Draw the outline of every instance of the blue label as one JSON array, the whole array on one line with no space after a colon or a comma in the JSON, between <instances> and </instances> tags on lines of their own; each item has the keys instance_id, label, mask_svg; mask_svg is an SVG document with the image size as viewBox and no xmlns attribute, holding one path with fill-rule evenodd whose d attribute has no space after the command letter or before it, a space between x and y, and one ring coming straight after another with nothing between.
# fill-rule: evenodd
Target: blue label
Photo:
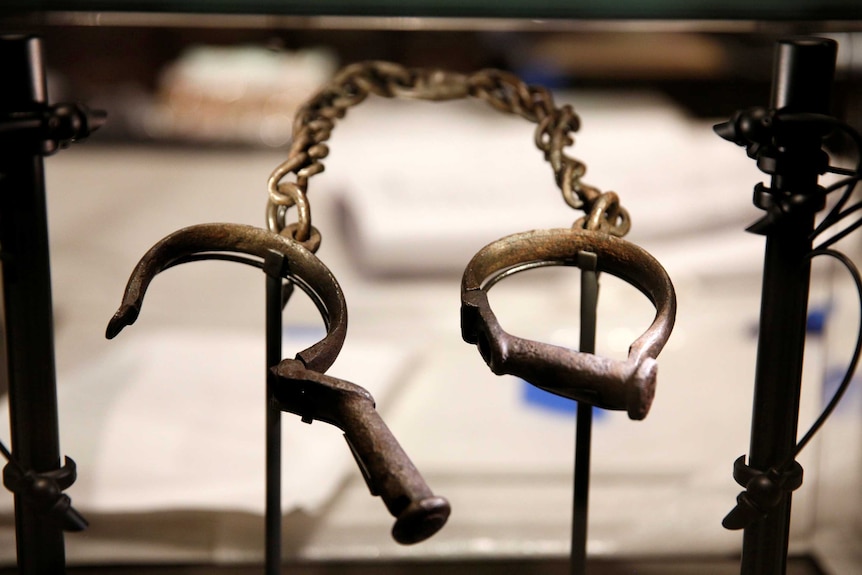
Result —
<instances>
[{"instance_id":1,"label":"blue label","mask_svg":"<svg viewBox=\"0 0 862 575\"><path fill-rule=\"evenodd\" d=\"M532 385L522 379L518 378L519 383L522 387L522 398L527 407L535 408L541 410L560 415L569 416L575 416L577 409L577 402L571 399L559 396ZM600 408L593 407L593 420L596 421L601 419L606 415L606 411Z\"/></svg>"}]
</instances>

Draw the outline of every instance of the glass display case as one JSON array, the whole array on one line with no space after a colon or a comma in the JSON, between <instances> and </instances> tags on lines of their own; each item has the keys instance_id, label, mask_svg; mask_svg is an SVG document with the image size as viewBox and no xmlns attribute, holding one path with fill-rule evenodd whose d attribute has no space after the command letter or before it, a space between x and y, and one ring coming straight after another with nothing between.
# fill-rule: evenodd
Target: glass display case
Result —
<instances>
[{"instance_id":1,"label":"glass display case","mask_svg":"<svg viewBox=\"0 0 862 575\"><path fill-rule=\"evenodd\" d=\"M549 89L558 105L571 105L581 123L567 152L585 164L588 184L617 192L633 223L626 240L645 248L665 267L676 289L678 308L675 330L660 357L655 401L647 418L633 422L624 411L596 410L592 416L587 573L739 573L743 535L721 527L742 489L734 479L734 460L749 452L763 282L764 236L745 232L764 212L752 204L752 189L771 177L712 129L741 110L770 105L777 40L801 34L832 39L839 46L829 112L852 127L859 125L859 25L862 9L853 2L421 2L10 1L0 8L0 30L7 39L30 33L44 46L46 104L83 101L94 133L44 159L45 227L52 290L31 323L48 326L50 343L41 383L56 385L57 423L30 422L36 428L55 426L60 455L75 459L78 479L65 491L90 527L58 538L70 572L260 573L265 559L267 383L265 275L221 261L179 267L154 281L139 321L114 341L103 338L133 267L150 246L177 229L209 221L266 227L267 178L289 155L296 111L343 67L360 61L390 61L409 68L441 68L461 75L494 67ZM402 546L391 538L392 517L370 490L337 429L285 413L280 423L280 552L284 573L570 573L576 406L511 375L496 376L461 336L460 275L474 253L497 238L525 230L568 227L583 214L567 206L525 120L474 101L431 102L371 97L336 121L324 170L310 186L315 226L326 236L317 255L338 279L351 313L345 346L328 373L360 384L374 395L377 410L434 491L448 499L453 513L439 533L418 545ZM788 563L775 573L844 575L858 572L862 470L860 392L853 383L825 426L799 456L805 481L793 494ZM799 412L799 435L817 418L844 376L859 329L859 300L852 277L835 262L812 261ZM502 323L513 332L577 350L583 292L577 270L546 267L510 277L489 295ZM632 341L653 319L654 308L635 287L609 273L600 273L595 353L622 361ZM290 357L322 338L329 328L314 299L297 292L285 309L278 337L282 357ZM0 572L15 572L22 529L11 492L0 501ZM823 175L824 187L851 173L857 154L853 140L831 133L822 146L842 172ZM0 440L19 450L14 413L5 383ZM837 247L858 262L858 235L850 234ZM10 158L21 152L8 129L1 140ZM11 95L16 72L8 62L2 92ZM6 239L3 273L14 270ZM7 299L4 324L16 321ZM37 410L54 400L37 393Z\"/></svg>"}]
</instances>

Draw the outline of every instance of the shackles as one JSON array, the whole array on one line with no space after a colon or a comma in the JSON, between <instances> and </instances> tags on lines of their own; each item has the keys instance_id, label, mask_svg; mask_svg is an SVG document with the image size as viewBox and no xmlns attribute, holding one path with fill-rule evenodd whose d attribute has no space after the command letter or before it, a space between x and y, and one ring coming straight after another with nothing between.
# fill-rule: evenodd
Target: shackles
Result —
<instances>
[{"instance_id":1,"label":"shackles","mask_svg":"<svg viewBox=\"0 0 862 575\"><path fill-rule=\"evenodd\" d=\"M264 268L268 260L277 257L282 262L277 273L300 287L311 299L320 312L328 333L324 339L298 354L307 367L321 371L328 369L335 360L345 340L347 327L347 308L341 288L330 270L312 253L296 241L254 226L231 223L209 223L186 227L167 236L150 248L139 261L128 280L120 307L108 324L105 337L112 339L125 327L134 323L137 319L148 287L156 275L176 265L192 261L211 259L228 259ZM260 261L220 256L224 252L258 257Z\"/></svg>"},{"instance_id":2,"label":"shackles","mask_svg":"<svg viewBox=\"0 0 862 575\"><path fill-rule=\"evenodd\" d=\"M341 287L328 268L311 252L298 242L267 230L242 224L212 223L187 227L168 235L148 250L135 267L127 283L120 307L109 323L105 336L112 338L138 318L146 291L157 274L176 265L192 261L211 259L224 259L278 270L279 275L299 286L312 300L321 314L327 333L323 339L296 354L295 359L285 359L271 369L278 381L273 394L281 410L299 415L307 424L318 419L341 429L372 494L379 495L396 520L392 530L393 539L404 544L418 543L436 533L446 522L450 513L449 501L434 494L377 412L373 398L363 387L323 374L337 358L345 340L347 325L347 307ZM255 261L241 256L254 256Z\"/></svg>"},{"instance_id":3,"label":"shackles","mask_svg":"<svg viewBox=\"0 0 862 575\"><path fill-rule=\"evenodd\" d=\"M528 85L512 74L497 70L483 70L467 75L432 69L406 68L393 63L369 61L352 64L339 71L333 79L299 109L295 117L293 140L287 157L269 177L268 228L304 240L313 236L307 192L310 179L323 171L323 160L329 153L327 143L338 120L372 94L386 99L399 97L437 101L471 98L479 99L500 112L517 115L535 124L534 143L550 166L565 201L572 208L583 209L586 215L574 224L583 230L549 230L517 234L488 245L470 261L462 281L462 338L476 345L494 373L519 375L531 383L552 392L609 409L625 410L632 419L644 419L651 405L656 386L656 359L673 329L676 307L673 285L662 266L644 250L621 239L630 230L630 218L615 192L602 192L582 181L587 166L565 152L581 122L570 105L556 106L551 93L543 87ZM485 291L506 275L541 265L574 265L581 253L597 253L599 270L607 271L634 285L652 301L657 311L653 325L631 345L628 359L622 362L511 336L503 330L491 309ZM298 221L288 225L285 213L296 205Z\"/></svg>"},{"instance_id":4,"label":"shackles","mask_svg":"<svg viewBox=\"0 0 862 575\"><path fill-rule=\"evenodd\" d=\"M463 340L476 346L493 373L515 375L549 392L607 409L626 411L631 419L640 420L647 415L655 393L657 366L656 358L670 336L675 319L676 299L672 283L663 267L645 250L620 238L603 233L572 228L529 231L509 236L487 245L472 258L463 275L461 289L461 327ZM649 298L657 311L651 326L632 343L625 362L514 336L504 331L490 306L487 293L492 286L510 275L542 265L595 265L596 271L605 271L633 285ZM586 253L593 256L584 263Z\"/></svg>"},{"instance_id":5,"label":"shackles","mask_svg":"<svg viewBox=\"0 0 862 575\"><path fill-rule=\"evenodd\" d=\"M372 495L379 495L396 521L392 529L392 537L401 544L419 543L437 532L447 522L451 509L447 500L433 493L376 410L373 397L362 387L308 368L299 359L285 359L272 370L283 384L275 388L275 398L285 410L301 416L306 421L313 418L334 425L344 431L346 440Z\"/></svg>"},{"instance_id":6,"label":"shackles","mask_svg":"<svg viewBox=\"0 0 862 575\"><path fill-rule=\"evenodd\" d=\"M138 318L145 293L154 276L176 264L205 259L225 259L253 264L296 284L308 294L319 310L328 331L322 340L271 368L277 380L272 392L281 409L298 415L305 421L319 420L340 427L373 495L379 495L396 520L391 533L401 543L416 543L434 534L446 523L451 510L448 502L432 492L374 408L373 398L362 387L326 374L344 344L348 315L342 291L331 272L314 254L320 243L320 232L312 226L307 190L310 178L322 172L334 123L370 95L440 101L475 97L499 111L521 117L535 124L534 142L550 166L565 203L588 214L582 221L583 230L567 229L538 230L509 236L485 246L468 264L461 283L461 336L476 346L494 374L514 374L548 391L601 407L627 411L632 420L646 417L656 386L656 357L669 337L674 322L676 302L672 284L662 266L644 250L621 239L629 230L630 218L614 192L603 192L581 181L587 166L564 152L580 122L571 105L557 106L545 88L526 85L510 73L487 69L468 75L429 69L410 69L388 62L362 62L345 68L296 112L288 157L268 178L267 230L236 224L204 224L182 229L161 240L143 256L130 277L120 308L108 324L107 335L110 339ZM543 265L584 265L589 263L636 286L657 308L651 327L631 345L626 361L613 360L513 336L504 331L488 304L487 290L509 275ZM296 206L297 222L288 223L285 218L289 208Z\"/></svg>"}]
</instances>

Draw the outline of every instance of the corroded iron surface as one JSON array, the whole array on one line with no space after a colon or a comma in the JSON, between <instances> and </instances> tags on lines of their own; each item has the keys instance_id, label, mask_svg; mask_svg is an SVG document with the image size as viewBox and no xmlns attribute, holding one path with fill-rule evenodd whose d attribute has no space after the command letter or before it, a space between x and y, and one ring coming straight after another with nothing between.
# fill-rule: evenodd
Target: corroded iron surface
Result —
<instances>
[{"instance_id":1,"label":"corroded iron surface","mask_svg":"<svg viewBox=\"0 0 862 575\"><path fill-rule=\"evenodd\" d=\"M461 327L463 340L476 345L493 373L515 375L538 387L559 395L611 410L625 410L632 419L642 419L647 415L655 393L657 364L655 359L669 338L675 320L676 300L672 283L662 266L645 250L620 238L597 232L572 229L533 230L512 235L490 244L477 253L468 265L462 279ZM596 253L597 269L612 274L635 286L648 297L656 308L656 315L650 327L632 343L626 361L614 360L550 344L517 337L505 332L490 307L486 290L507 274L545 262L561 265L576 265L579 252Z\"/></svg>"},{"instance_id":2,"label":"corroded iron surface","mask_svg":"<svg viewBox=\"0 0 862 575\"><path fill-rule=\"evenodd\" d=\"M109 339L114 337L125 327L135 322L141 310L141 306L148 287L157 274L190 258L203 259L220 252L230 252L255 256L265 261L275 255L283 258L280 275L294 282L307 292L321 311L327 327L326 338L300 353L304 362L309 368L324 371L334 362L345 339L347 327L347 308L341 288L329 269L310 251L296 241L255 226L229 223L210 223L186 227L169 235L149 249L135 267L127 283L121 305L109 323L106 334Z\"/></svg>"},{"instance_id":3,"label":"corroded iron surface","mask_svg":"<svg viewBox=\"0 0 862 575\"><path fill-rule=\"evenodd\" d=\"M393 538L400 543L409 544L425 540L444 526L451 512L448 501L434 494L375 409L374 399L364 388L349 382L307 369L300 360L286 359L272 369L278 379L273 394L283 410L299 415L307 423L318 420L334 425L344 431L345 437L373 495L379 495L396 521L392 530Z\"/></svg>"}]
</instances>

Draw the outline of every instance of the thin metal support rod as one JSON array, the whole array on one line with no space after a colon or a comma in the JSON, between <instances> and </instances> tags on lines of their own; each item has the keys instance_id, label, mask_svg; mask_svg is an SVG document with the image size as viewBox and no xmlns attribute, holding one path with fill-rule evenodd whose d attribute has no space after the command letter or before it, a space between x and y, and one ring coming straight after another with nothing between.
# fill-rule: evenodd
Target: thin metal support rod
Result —
<instances>
[{"instance_id":1,"label":"thin metal support rod","mask_svg":"<svg viewBox=\"0 0 862 575\"><path fill-rule=\"evenodd\" d=\"M573 514L570 571L571 575L585 575L586 570L588 520L588 508L593 407L583 402L578 402L577 409L574 474L573 503ZM580 338L579 351L586 353L595 353L595 348L598 293L597 255L590 252L581 252L578 257L578 264L581 269Z\"/></svg>"},{"instance_id":2,"label":"thin metal support rod","mask_svg":"<svg viewBox=\"0 0 862 575\"><path fill-rule=\"evenodd\" d=\"M16 150L4 150L0 157L0 246L2 253L3 327L5 332L7 373L9 390L12 450L16 460L24 468L39 473L60 469L60 459L52 301L44 174L41 154L25 145ZM44 63L40 39L33 37L1 37L0 42L0 59L4 81L0 94L0 116L26 112L47 103ZM33 502L16 494L15 511L18 568L21 575L65 573L64 537L61 528L38 510Z\"/></svg>"},{"instance_id":3,"label":"thin metal support rod","mask_svg":"<svg viewBox=\"0 0 862 575\"><path fill-rule=\"evenodd\" d=\"M281 413L277 402L273 398L273 385L277 377L269 370L280 362L282 354L282 322L283 296L281 270L284 263L284 258L275 254L263 264L266 275L266 421L265 471L266 481L265 530L265 575L276 575L280 573L282 557L281 550Z\"/></svg>"}]
</instances>

